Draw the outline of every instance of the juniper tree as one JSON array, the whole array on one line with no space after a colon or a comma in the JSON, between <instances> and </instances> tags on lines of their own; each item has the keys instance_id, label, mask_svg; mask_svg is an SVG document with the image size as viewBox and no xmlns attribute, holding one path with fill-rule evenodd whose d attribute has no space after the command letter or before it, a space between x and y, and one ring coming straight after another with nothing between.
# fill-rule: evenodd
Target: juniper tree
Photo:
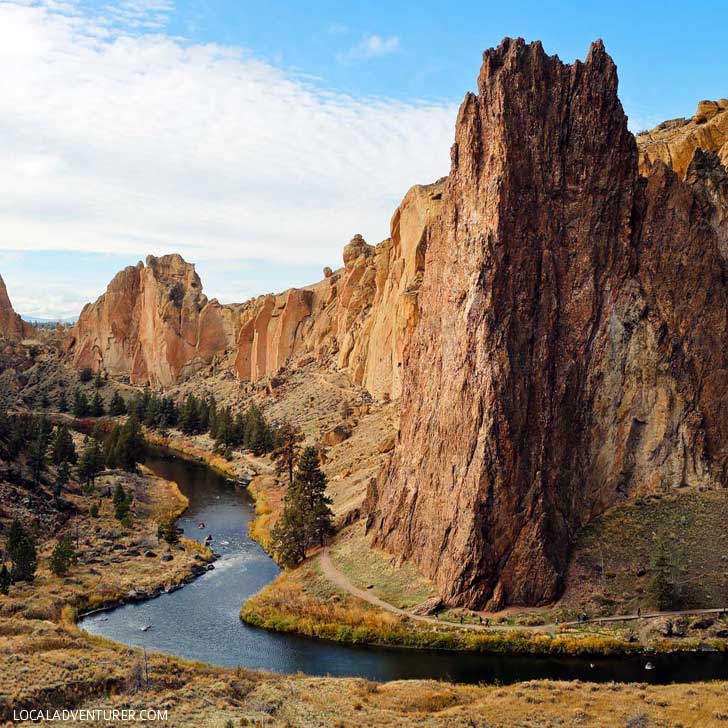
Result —
<instances>
[{"instance_id":1,"label":"juniper tree","mask_svg":"<svg viewBox=\"0 0 728 728\"><path fill-rule=\"evenodd\" d=\"M65 534L56 544L50 557L49 564L52 573L58 576L65 576L68 572L70 567L77 559L76 551L70 534Z\"/></svg>"}]
</instances>

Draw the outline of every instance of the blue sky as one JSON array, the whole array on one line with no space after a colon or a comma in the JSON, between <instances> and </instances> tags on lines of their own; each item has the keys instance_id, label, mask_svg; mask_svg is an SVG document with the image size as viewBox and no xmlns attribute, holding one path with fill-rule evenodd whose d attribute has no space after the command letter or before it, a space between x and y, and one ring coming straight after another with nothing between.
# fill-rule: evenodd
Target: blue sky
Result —
<instances>
[{"instance_id":1,"label":"blue sky","mask_svg":"<svg viewBox=\"0 0 728 728\"><path fill-rule=\"evenodd\" d=\"M692 114L698 99L728 97L728 3L704 2L697 8L683 3L469 2L244 2L229 0L127 0L99 3L82 0L0 0L0 65L3 69L3 92L0 96L0 269L18 311L39 317L71 316L102 291L116 270L150 254L177 251L196 264L208 296L232 301L317 280L323 265L339 265L342 246L357 231L373 244L387 236L390 215L410 184L430 181L446 173L456 110L465 92L474 89L482 52L508 35L542 40L545 49L567 61L584 57L592 40L601 37L620 68L620 94L634 131L669 117Z\"/></svg>"}]
</instances>

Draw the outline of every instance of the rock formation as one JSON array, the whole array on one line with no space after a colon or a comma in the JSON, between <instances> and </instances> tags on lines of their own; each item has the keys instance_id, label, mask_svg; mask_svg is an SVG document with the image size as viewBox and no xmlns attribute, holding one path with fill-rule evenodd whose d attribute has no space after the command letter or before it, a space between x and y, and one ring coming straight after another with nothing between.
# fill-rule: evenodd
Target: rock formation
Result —
<instances>
[{"instance_id":1,"label":"rock formation","mask_svg":"<svg viewBox=\"0 0 728 728\"><path fill-rule=\"evenodd\" d=\"M234 348L239 326L238 307L222 306L215 300L209 301L202 293L202 287L193 265L186 263L178 254L159 257L148 256L146 262L125 268L113 278L106 291L95 303L85 306L76 325L70 332L67 349L76 368L91 367L94 371L103 370L113 375L127 375L133 383L150 383L157 386L168 386L184 378L209 363L215 355Z\"/></svg>"},{"instance_id":2,"label":"rock formation","mask_svg":"<svg viewBox=\"0 0 728 728\"><path fill-rule=\"evenodd\" d=\"M19 315L14 310L9 298L5 284L0 275L0 336L14 341L18 341L32 334L32 327L28 323L23 321Z\"/></svg>"},{"instance_id":3,"label":"rock formation","mask_svg":"<svg viewBox=\"0 0 728 728\"><path fill-rule=\"evenodd\" d=\"M442 195L441 212L429 231L417 326L405 354L400 435L389 466L370 488L368 526L376 544L418 565L450 603L476 607L547 603L559 595L571 541L581 525L638 489L726 483L728 424L718 413L728 395L728 305L715 192L722 184L716 159L697 154L685 172L688 184L661 162L644 161L639 175L638 150L617 97L617 70L600 42L593 45L585 62L568 65L545 54L540 44L508 40L484 54L477 95L467 94L459 112L450 174Z\"/></svg>"},{"instance_id":4,"label":"rock formation","mask_svg":"<svg viewBox=\"0 0 728 728\"><path fill-rule=\"evenodd\" d=\"M660 160L669 166L680 176L684 178L696 148L717 153L723 165L728 165L728 99L721 99L717 101L700 101L695 114L691 119L680 118L664 122L651 131L640 134L637 139L640 150L640 168L643 173L652 161Z\"/></svg>"},{"instance_id":5,"label":"rock formation","mask_svg":"<svg viewBox=\"0 0 728 728\"><path fill-rule=\"evenodd\" d=\"M323 280L311 286L262 296L240 305L224 305L206 299L194 268L179 256L147 257L147 263L121 270L96 302L85 307L66 345L75 367L101 369L113 375L128 375L133 383L147 383L165 387L181 381L218 357L234 352L233 368L240 379L254 381L276 373L290 362L307 357L349 372L356 383L364 385L375 397L399 396L404 348L417 320L417 294L421 280L428 226L437 212L443 182L411 188L392 218L390 238L373 247L357 234L343 250L344 267L334 272L326 267Z\"/></svg>"},{"instance_id":6,"label":"rock formation","mask_svg":"<svg viewBox=\"0 0 728 728\"><path fill-rule=\"evenodd\" d=\"M617 97L617 69L599 41L584 61L568 65L545 54L540 44L509 40L484 54L477 95L468 93L458 115L449 176L432 185L412 187L392 217L390 238L373 247L357 235L343 250L343 269L326 268L321 282L227 307L205 298L193 267L177 256L153 258L121 272L97 302L85 308L68 342L73 363L167 387L225 355L240 380L257 380L304 359L343 370L378 398L401 398L401 428L388 465L370 487L365 508L374 544L413 562L436 583L449 603L478 607L546 603L560 594L571 542L580 527L611 506L637 493L673 487L726 485L728 462L728 422L720 413L728 394L728 204L725 102L702 102L695 118L668 123L634 141Z\"/></svg>"}]
</instances>

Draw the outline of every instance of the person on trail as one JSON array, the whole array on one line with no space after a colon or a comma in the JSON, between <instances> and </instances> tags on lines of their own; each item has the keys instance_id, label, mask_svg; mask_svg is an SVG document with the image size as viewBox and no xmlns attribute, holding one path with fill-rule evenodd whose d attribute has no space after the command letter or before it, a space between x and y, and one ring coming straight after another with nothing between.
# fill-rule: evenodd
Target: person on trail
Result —
<instances>
[{"instance_id":1,"label":"person on trail","mask_svg":"<svg viewBox=\"0 0 728 728\"><path fill-rule=\"evenodd\" d=\"M460 615L460 624L462 625L464 621L463 615Z\"/></svg>"},{"instance_id":2,"label":"person on trail","mask_svg":"<svg viewBox=\"0 0 728 728\"><path fill-rule=\"evenodd\" d=\"M479 615L479 622L482 626L483 623L483 620L482 615Z\"/></svg>"},{"instance_id":3,"label":"person on trail","mask_svg":"<svg viewBox=\"0 0 728 728\"><path fill-rule=\"evenodd\" d=\"M640 619L641 617L641 607L638 607L637 610L637 618Z\"/></svg>"},{"instance_id":4,"label":"person on trail","mask_svg":"<svg viewBox=\"0 0 728 728\"><path fill-rule=\"evenodd\" d=\"M490 626L490 619L488 618L486 618L485 622L485 626L488 627Z\"/></svg>"}]
</instances>

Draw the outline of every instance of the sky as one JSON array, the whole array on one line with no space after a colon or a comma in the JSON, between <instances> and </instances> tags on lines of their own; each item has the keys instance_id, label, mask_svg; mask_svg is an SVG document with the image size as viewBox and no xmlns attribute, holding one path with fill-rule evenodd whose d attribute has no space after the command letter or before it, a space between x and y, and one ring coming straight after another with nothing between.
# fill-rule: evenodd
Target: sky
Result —
<instances>
[{"instance_id":1,"label":"sky","mask_svg":"<svg viewBox=\"0 0 728 728\"><path fill-rule=\"evenodd\" d=\"M412 184L430 182L447 173L457 108L467 90L474 90L483 51L509 35L542 40L545 50L568 62L585 57L591 40L602 38L618 66L621 98L634 132L669 118L692 115L699 99L728 97L728 3L707 0L696 7L673 2L492 2L488 0L379 2L203 0L0 0L0 270L16 309L24 315L48 318L76 316L85 302L95 299L118 270L152 254L178 252L196 265L208 297L230 302L319 280L323 266L339 267L343 245L357 232L374 244L386 237L394 207Z\"/></svg>"}]
</instances>

